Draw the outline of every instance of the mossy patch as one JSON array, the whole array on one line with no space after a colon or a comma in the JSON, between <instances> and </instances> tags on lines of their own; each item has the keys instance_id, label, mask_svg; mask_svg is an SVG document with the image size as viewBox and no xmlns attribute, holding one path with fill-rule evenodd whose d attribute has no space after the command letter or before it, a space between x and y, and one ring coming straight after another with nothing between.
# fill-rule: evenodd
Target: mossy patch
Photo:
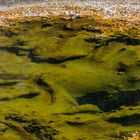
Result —
<instances>
[{"instance_id":1,"label":"mossy patch","mask_svg":"<svg viewBox=\"0 0 140 140\"><path fill-rule=\"evenodd\" d=\"M13 140L35 139L70 140L119 139L126 135L121 133L139 130L139 113L140 75L140 40L138 36L138 29L131 30L131 25L129 29L125 28L122 31L117 27L123 25L117 21L118 25L104 21L96 21L92 19L81 18L73 20L56 19L52 20L42 19L37 20L19 21L14 25L10 27L1 27L0 34L0 120L0 139ZM129 120L134 119L134 121Z\"/></svg>"}]
</instances>

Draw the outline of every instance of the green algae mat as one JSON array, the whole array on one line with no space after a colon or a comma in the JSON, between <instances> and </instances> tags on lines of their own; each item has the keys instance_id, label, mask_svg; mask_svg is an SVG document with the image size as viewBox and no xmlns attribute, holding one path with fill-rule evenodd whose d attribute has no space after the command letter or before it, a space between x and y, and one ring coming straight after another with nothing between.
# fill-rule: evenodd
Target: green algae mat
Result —
<instances>
[{"instance_id":1,"label":"green algae mat","mask_svg":"<svg viewBox=\"0 0 140 140\"><path fill-rule=\"evenodd\" d=\"M117 140L126 139L134 131L140 131L140 43L139 32L135 25L130 26L125 23L114 25L114 23L102 22L80 18L73 20L52 20L42 19L44 20L18 22L9 27L0 27L0 140ZM124 26L124 30L119 30L117 26Z\"/></svg>"}]
</instances>

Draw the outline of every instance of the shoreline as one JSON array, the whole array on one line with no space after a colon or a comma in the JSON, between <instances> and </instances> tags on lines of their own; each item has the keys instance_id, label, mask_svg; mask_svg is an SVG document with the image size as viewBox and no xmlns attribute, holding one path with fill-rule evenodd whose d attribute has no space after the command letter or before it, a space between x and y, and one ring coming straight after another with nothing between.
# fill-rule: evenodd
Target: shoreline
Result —
<instances>
[{"instance_id":1,"label":"shoreline","mask_svg":"<svg viewBox=\"0 0 140 140\"><path fill-rule=\"evenodd\" d=\"M49 18L47 17L54 16L69 17L73 19L79 17L89 17L100 18L104 20L108 20L113 19L125 21L130 22L140 22L140 12L139 3L132 2L128 2L126 5L126 1L122 2L123 1L119 2L112 1L114 2L109 3L110 0L107 0L104 2L101 0L101 2L91 1L87 1L83 2L79 1L67 1L63 0L59 2L56 1L48 2L33 4L13 5L3 9L1 7L0 10L0 25L2 25L4 21L4 20L9 19L25 18L30 17L34 18L37 17L44 17ZM137 0L133 0L135 1ZM91 2L91 6L90 4Z\"/></svg>"}]
</instances>

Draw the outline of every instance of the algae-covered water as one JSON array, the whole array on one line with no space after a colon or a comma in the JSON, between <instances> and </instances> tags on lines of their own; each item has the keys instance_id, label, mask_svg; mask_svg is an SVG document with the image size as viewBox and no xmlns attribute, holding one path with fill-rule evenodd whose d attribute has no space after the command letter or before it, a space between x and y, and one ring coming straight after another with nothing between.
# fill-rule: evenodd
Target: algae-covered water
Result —
<instances>
[{"instance_id":1,"label":"algae-covered water","mask_svg":"<svg viewBox=\"0 0 140 140\"><path fill-rule=\"evenodd\" d=\"M140 44L138 25L126 23L118 21L114 25L114 21L102 21L89 18L64 19L60 17L51 19L41 18L35 20L31 19L18 20L17 22L13 21L11 26L0 27L0 139L3 140L107 140L111 139L114 140L125 139L131 135L131 133L140 131Z\"/></svg>"}]
</instances>

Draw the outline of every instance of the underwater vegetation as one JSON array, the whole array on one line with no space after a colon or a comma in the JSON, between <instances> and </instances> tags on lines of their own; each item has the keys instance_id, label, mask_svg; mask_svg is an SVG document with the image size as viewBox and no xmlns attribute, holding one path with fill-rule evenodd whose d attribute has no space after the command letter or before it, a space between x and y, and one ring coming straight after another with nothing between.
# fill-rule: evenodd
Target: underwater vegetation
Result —
<instances>
[{"instance_id":1,"label":"underwater vegetation","mask_svg":"<svg viewBox=\"0 0 140 140\"><path fill-rule=\"evenodd\" d=\"M126 26L123 30L119 30L116 24L105 21L96 21L84 18L78 18L73 20L69 19L39 19L34 21L30 20L18 22L9 27L0 27L0 139L3 140L110 140L118 140L125 139L132 132L136 130L140 132L140 41L138 29L134 26Z\"/></svg>"}]
</instances>

